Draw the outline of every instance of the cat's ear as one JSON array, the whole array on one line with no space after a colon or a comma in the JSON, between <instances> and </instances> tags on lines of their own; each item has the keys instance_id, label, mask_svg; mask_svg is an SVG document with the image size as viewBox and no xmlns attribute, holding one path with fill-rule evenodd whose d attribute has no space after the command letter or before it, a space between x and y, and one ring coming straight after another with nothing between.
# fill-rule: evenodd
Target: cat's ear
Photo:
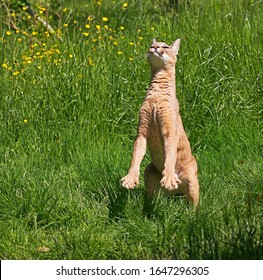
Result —
<instances>
[{"instance_id":1,"label":"cat's ear","mask_svg":"<svg viewBox=\"0 0 263 280\"><path fill-rule=\"evenodd\" d=\"M173 51L174 51L175 55L178 55L179 50L180 46L180 43L181 39L178 39L172 43L171 46L170 46Z\"/></svg>"},{"instance_id":2,"label":"cat's ear","mask_svg":"<svg viewBox=\"0 0 263 280\"><path fill-rule=\"evenodd\" d=\"M153 45L156 44L156 39L154 38L152 42Z\"/></svg>"}]
</instances>

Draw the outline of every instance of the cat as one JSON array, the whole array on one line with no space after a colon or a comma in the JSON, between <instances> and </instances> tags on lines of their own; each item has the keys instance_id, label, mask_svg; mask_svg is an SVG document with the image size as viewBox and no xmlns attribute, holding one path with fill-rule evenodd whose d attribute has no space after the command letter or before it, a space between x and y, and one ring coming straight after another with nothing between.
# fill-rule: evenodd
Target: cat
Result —
<instances>
[{"instance_id":1,"label":"cat","mask_svg":"<svg viewBox=\"0 0 263 280\"><path fill-rule=\"evenodd\" d=\"M131 164L128 174L121 179L122 186L127 189L133 189L139 182L140 165L148 146L152 161L146 168L144 172L144 178L146 193L148 198L152 198L155 192L161 188L167 192L173 194L180 193L185 195L188 200L196 206L199 204L199 185L197 173L197 163L192 154L189 141L185 132L179 110L179 104L176 96L175 73L175 66L180 46L180 38L173 42L170 46L163 42L158 42L154 39L148 53L148 59L151 70L151 81L144 101L140 110L138 127Z\"/></svg>"}]
</instances>

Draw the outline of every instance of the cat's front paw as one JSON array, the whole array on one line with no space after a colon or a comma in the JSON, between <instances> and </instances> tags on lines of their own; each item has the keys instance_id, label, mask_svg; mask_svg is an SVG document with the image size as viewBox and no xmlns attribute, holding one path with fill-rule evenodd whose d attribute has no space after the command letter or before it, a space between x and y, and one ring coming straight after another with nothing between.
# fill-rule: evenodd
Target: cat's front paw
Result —
<instances>
[{"instance_id":1,"label":"cat's front paw","mask_svg":"<svg viewBox=\"0 0 263 280\"><path fill-rule=\"evenodd\" d=\"M181 184L182 182L179 178L177 173L173 172L168 172L164 171L163 173L163 177L160 183L161 183L161 186L170 191L178 189L178 184Z\"/></svg>"},{"instance_id":2,"label":"cat's front paw","mask_svg":"<svg viewBox=\"0 0 263 280\"><path fill-rule=\"evenodd\" d=\"M126 176L121 179L122 188L123 187L127 189L135 189L133 188L139 184L139 176L131 175L132 174L127 174Z\"/></svg>"}]
</instances>

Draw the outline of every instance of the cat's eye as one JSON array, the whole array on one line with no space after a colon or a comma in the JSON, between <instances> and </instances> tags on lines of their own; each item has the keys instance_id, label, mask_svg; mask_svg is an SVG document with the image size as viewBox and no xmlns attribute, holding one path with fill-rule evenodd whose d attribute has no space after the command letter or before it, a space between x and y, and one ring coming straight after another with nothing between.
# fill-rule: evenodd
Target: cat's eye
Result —
<instances>
[{"instance_id":1,"label":"cat's eye","mask_svg":"<svg viewBox=\"0 0 263 280\"><path fill-rule=\"evenodd\" d=\"M166 49L171 48L169 46L165 45L163 46L162 47Z\"/></svg>"}]
</instances>

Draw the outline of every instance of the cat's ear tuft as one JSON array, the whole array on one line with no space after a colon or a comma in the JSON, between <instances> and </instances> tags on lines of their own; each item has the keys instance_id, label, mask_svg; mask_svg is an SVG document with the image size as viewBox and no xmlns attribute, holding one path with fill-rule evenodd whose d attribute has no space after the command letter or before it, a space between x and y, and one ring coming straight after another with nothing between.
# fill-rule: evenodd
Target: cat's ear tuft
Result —
<instances>
[{"instance_id":1,"label":"cat's ear tuft","mask_svg":"<svg viewBox=\"0 0 263 280\"><path fill-rule=\"evenodd\" d=\"M171 46L170 46L173 51L174 51L175 55L178 55L179 50L180 46L180 43L181 39L178 39L172 43Z\"/></svg>"},{"instance_id":2,"label":"cat's ear tuft","mask_svg":"<svg viewBox=\"0 0 263 280\"><path fill-rule=\"evenodd\" d=\"M156 39L154 38L152 42L153 45L156 44Z\"/></svg>"}]
</instances>

